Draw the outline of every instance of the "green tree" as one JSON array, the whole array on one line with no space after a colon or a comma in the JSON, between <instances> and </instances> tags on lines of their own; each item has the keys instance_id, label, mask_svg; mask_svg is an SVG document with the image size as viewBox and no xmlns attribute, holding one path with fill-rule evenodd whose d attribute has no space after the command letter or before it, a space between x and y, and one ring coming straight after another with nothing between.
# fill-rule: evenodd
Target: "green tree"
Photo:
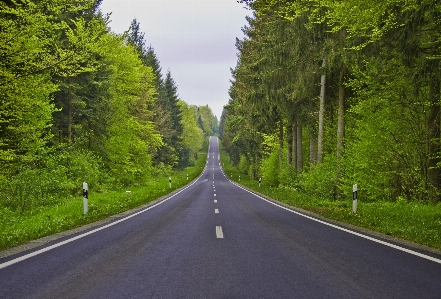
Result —
<instances>
[{"instance_id":1,"label":"green tree","mask_svg":"<svg viewBox=\"0 0 441 299\"><path fill-rule=\"evenodd\" d=\"M134 48L125 45L120 37L108 35L105 42L106 59L112 66L112 72L109 78L110 82L109 90L110 94L109 107L109 136L105 142L106 158L109 162L109 170L112 175L120 183L126 185L136 182L140 183L149 176L152 168L152 157L162 144L161 137L156 131L148 109L149 105L154 99L155 90L154 83L154 75L152 69L143 65Z\"/></svg>"},{"instance_id":2,"label":"green tree","mask_svg":"<svg viewBox=\"0 0 441 299\"><path fill-rule=\"evenodd\" d=\"M217 134L218 132L218 121L211 109L208 105L204 106L199 106L197 110L198 116L198 123L199 127L204 131L205 136L212 136Z\"/></svg>"},{"instance_id":3,"label":"green tree","mask_svg":"<svg viewBox=\"0 0 441 299\"><path fill-rule=\"evenodd\" d=\"M5 162L15 160L18 164L38 158L38 151L43 150L51 136L49 131L52 114L56 112L51 95L56 91L63 88L59 81L53 80L54 76L63 77L86 70L87 66L81 64L89 58L91 53L98 49L93 44L105 31L103 18L86 19L85 11L93 11L97 3L93 1L79 1L75 2L64 0L51 1L21 2L0 3L0 14L2 46L0 48L1 61L0 66L0 94L3 103L0 114L2 136L0 142L2 148L0 155ZM61 38L65 41L65 46L60 45ZM78 12L83 12L81 18Z\"/></svg>"},{"instance_id":4,"label":"green tree","mask_svg":"<svg viewBox=\"0 0 441 299\"><path fill-rule=\"evenodd\" d=\"M321 65L327 65L327 88L330 92L327 97L335 102L325 109L321 104L319 118L330 122L326 128L320 120L319 131L319 161L322 149L337 156L337 175L349 185L351 180L357 179L364 171L375 173L370 179L360 178L368 187L373 198L379 198L383 193L387 197L395 198L401 196L439 201L441 184L440 139L440 27L439 5L433 1L363 1L359 0L341 1L319 0L297 1L273 0L242 1L255 11L258 19L275 13L294 23L306 16L308 21L303 24L316 36L329 34L322 47L307 49L326 58ZM322 134L333 128L335 110L337 110L337 133L334 138L328 133L322 142ZM309 83L303 85L306 91L313 89L313 84ZM411 132L407 143L403 141L406 132ZM260 40L265 32L256 32ZM340 166L343 162L344 173L340 173ZM370 149L375 155L366 154ZM289 36L295 40L295 32ZM348 157L342 155L347 149ZM322 167L312 171L330 168ZM331 142L338 146L330 147ZM404 106L410 113L403 111ZM263 54L263 60L269 54ZM412 144L409 148L403 144ZM302 92L297 85L297 92ZM349 145L346 149L345 140ZM302 53L301 58L307 57Z\"/></svg>"},{"instance_id":5,"label":"green tree","mask_svg":"<svg viewBox=\"0 0 441 299\"><path fill-rule=\"evenodd\" d=\"M202 148L204 140L204 135L202 129L198 126L197 121L197 106L190 106L182 100L178 100L178 104L181 110L183 131L182 134L183 143L189 154L189 165L194 164L194 160L198 158L197 157L198 151Z\"/></svg>"}]
</instances>

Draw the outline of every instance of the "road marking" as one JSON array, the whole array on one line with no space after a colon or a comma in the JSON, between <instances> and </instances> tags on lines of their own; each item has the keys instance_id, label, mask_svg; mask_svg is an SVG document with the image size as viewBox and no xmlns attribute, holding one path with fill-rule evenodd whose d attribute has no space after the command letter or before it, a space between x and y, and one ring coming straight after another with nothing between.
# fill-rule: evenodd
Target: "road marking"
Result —
<instances>
[{"instance_id":1,"label":"road marking","mask_svg":"<svg viewBox=\"0 0 441 299\"><path fill-rule=\"evenodd\" d=\"M219 210L217 209L215 209L215 213L218 214L219 212Z\"/></svg>"},{"instance_id":2,"label":"road marking","mask_svg":"<svg viewBox=\"0 0 441 299\"><path fill-rule=\"evenodd\" d=\"M216 194L213 195L216 196Z\"/></svg>"},{"instance_id":3,"label":"road marking","mask_svg":"<svg viewBox=\"0 0 441 299\"><path fill-rule=\"evenodd\" d=\"M251 191L246 189L241 186L230 180L230 182L238 187L251 194L263 200L280 208L298 215L306 218L320 223L337 229L357 236L389 247L423 258L437 263L441 264L441 260L434 257L423 254L415 251L386 242L357 232L329 223L315 218L301 213L291 209L278 204L263 197L256 194Z\"/></svg>"},{"instance_id":4,"label":"road marking","mask_svg":"<svg viewBox=\"0 0 441 299\"><path fill-rule=\"evenodd\" d=\"M205 167L199 177L194 181L179 191L166 198L163 200L145 208L139 211L129 215L123 218L92 230L58 243L52 245L30 253L24 255L16 258L4 263L0 263L0 269L2 269L40 254L51 250L74 241L82 238L115 225L134 217L140 214L144 213L153 208L165 202L179 194L185 190L196 184L199 180L204 174L207 168Z\"/></svg>"},{"instance_id":5,"label":"road marking","mask_svg":"<svg viewBox=\"0 0 441 299\"><path fill-rule=\"evenodd\" d=\"M214 200L214 203L217 203L217 200Z\"/></svg>"},{"instance_id":6,"label":"road marking","mask_svg":"<svg viewBox=\"0 0 441 299\"><path fill-rule=\"evenodd\" d=\"M223 236L222 227L220 226L216 226L216 237L219 238L224 238Z\"/></svg>"}]
</instances>

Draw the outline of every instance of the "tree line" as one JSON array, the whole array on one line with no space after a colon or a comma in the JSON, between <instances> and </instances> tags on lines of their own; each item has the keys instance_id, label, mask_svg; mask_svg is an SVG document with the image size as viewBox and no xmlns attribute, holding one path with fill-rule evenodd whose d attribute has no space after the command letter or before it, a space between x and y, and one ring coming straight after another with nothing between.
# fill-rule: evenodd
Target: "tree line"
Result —
<instances>
[{"instance_id":1,"label":"tree line","mask_svg":"<svg viewBox=\"0 0 441 299\"><path fill-rule=\"evenodd\" d=\"M292 1L283 0L242 0L253 13L244 29L245 39L237 40L238 62L232 73L233 78L229 93L230 101L224 108L219 127L223 145L235 166L255 178L260 177L273 186L295 188L319 197L340 199L350 197L352 184L357 184L364 200L418 200L437 203L441 198L440 103L441 62L441 5L435 0L410 1L322 0Z\"/></svg>"},{"instance_id":2,"label":"tree line","mask_svg":"<svg viewBox=\"0 0 441 299\"><path fill-rule=\"evenodd\" d=\"M141 184L152 177L158 175L166 175L174 169L181 169L193 164L207 136L217 134L217 120L208 106L197 107L186 103L179 98L177 86L169 71L163 76L159 60L152 47L146 47L144 35L140 30L139 22L134 19L124 34L114 34L108 26L110 16L102 14L99 7L102 0L11 0L0 2L0 190L2 194L0 202L13 208L24 208L31 204L42 205L51 203L64 195L77 194L83 180L96 190Z\"/></svg>"}]
</instances>

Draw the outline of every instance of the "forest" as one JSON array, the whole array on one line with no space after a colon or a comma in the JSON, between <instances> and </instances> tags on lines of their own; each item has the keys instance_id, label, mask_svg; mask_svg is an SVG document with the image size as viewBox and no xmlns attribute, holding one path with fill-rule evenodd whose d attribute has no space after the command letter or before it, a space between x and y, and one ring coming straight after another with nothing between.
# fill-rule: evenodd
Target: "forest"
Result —
<instances>
[{"instance_id":1,"label":"forest","mask_svg":"<svg viewBox=\"0 0 441 299\"><path fill-rule=\"evenodd\" d=\"M352 198L352 184L358 184L359 197L366 202L417 202L435 204L441 201L440 105L441 59L441 2L433 0L346 0L342 1L320 0L241 0L252 13L243 29L245 37L237 40L238 62L232 72L233 78L229 92L230 100L220 119L219 131L223 147L232 163L239 171L274 187L294 189L316 197L337 200Z\"/></svg>"},{"instance_id":2,"label":"forest","mask_svg":"<svg viewBox=\"0 0 441 299\"><path fill-rule=\"evenodd\" d=\"M128 186L141 186L152 177L166 177L173 171L193 165L207 136L216 135L218 130L218 121L208 106L196 106L188 104L179 98L177 83L173 80L170 70L163 75L159 60L152 46L148 47L138 21L134 19L124 34L114 34L108 26L110 16L102 14L99 7L102 0L10 0L0 2L0 208L21 213L40 207L57 204L60 199L81 194L82 181L86 181L94 192L119 189Z\"/></svg>"}]
</instances>

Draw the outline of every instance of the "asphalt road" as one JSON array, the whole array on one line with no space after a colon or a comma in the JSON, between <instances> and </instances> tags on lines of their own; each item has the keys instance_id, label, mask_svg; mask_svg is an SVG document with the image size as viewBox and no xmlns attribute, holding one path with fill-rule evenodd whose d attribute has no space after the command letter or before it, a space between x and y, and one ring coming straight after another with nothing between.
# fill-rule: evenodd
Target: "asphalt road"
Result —
<instances>
[{"instance_id":1,"label":"asphalt road","mask_svg":"<svg viewBox=\"0 0 441 299\"><path fill-rule=\"evenodd\" d=\"M212 136L206 170L192 185L157 205L99 227L51 242L41 247L0 259L0 298L309 298L441 298L441 257L434 254L407 249L369 239L303 216L258 197L230 182L219 166L217 139Z\"/></svg>"}]
</instances>

